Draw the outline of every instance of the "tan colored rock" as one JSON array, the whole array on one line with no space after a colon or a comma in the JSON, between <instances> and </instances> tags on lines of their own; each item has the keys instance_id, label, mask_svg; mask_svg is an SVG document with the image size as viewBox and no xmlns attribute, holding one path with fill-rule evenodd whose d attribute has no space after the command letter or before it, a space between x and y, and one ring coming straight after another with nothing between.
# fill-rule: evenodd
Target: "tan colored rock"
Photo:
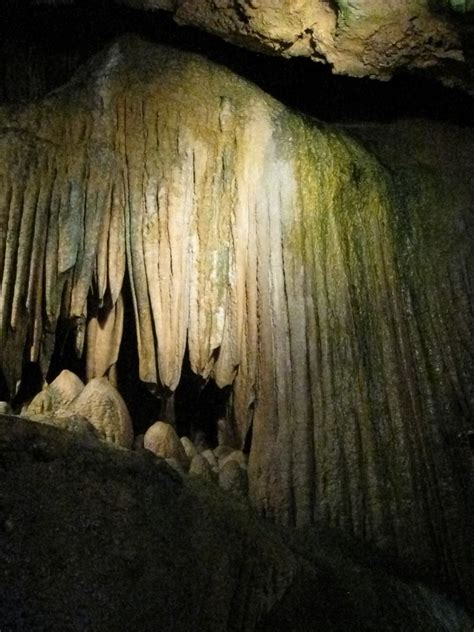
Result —
<instances>
[{"instance_id":1,"label":"tan colored rock","mask_svg":"<svg viewBox=\"0 0 474 632\"><path fill-rule=\"evenodd\" d=\"M96 428L102 438L119 446L130 449L133 442L133 429L131 419L125 403L118 391L114 388L106 378L93 378L85 387L79 395L67 408L63 409L65 413L76 414L83 416Z\"/></svg>"},{"instance_id":2,"label":"tan colored rock","mask_svg":"<svg viewBox=\"0 0 474 632\"><path fill-rule=\"evenodd\" d=\"M265 0L254 0L231 2L224 0L142 0L141 6L152 9L161 8L172 12L177 23L195 26L247 48L288 57L306 57L318 62L329 63L336 74L345 74L359 77L368 76L386 80L399 68L422 70L427 69L446 83L463 85L472 91L474 87L467 62L469 52L462 40L469 41L469 22L453 21L454 12L434 10L431 0L315 0L280 0L276 3Z\"/></svg>"},{"instance_id":3,"label":"tan colored rock","mask_svg":"<svg viewBox=\"0 0 474 632\"><path fill-rule=\"evenodd\" d=\"M120 293L116 302L109 310L102 310L100 314L90 319L87 325L87 352L86 357L87 361L86 371L88 380L98 377L115 375L113 369L118 359L120 344L122 338L124 310L122 295ZM107 271L108 246L109 226L105 222L99 240L99 266L102 274L106 277ZM107 284L105 280L101 285L105 294Z\"/></svg>"},{"instance_id":4,"label":"tan colored rock","mask_svg":"<svg viewBox=\"0 0 474 632\"><path fill-rule=\"evenodd\" d=\"M183 468L187 470L189 462L182 444L179 439L173 426L165 422L158 421L149 427L144 436L144 448L165 459L175 459Z\"/></svg>"},{"instance_id":5,"label":"tan colored rock","mask_svg":"<svg viewBox=\"0 0 474 632\"><path fill-rule=\"evenodd\" d=\"M219 461L226 457L230 455L234 450L233 448L227 445L218 445L213 451L214 454Z\"/></svg>"},{"instance_id":6,"label":"tan colored rock","mask_svg":"<svg viewBox=\"0 0 474 632\"><path fill-rule=\"evenodd\" d=\"M453 461L451 448L443 438L459 431L472 382L472 295L468 282L472 268L470 201L474 195L472 130L450 125L409 121L402 136L399 123L380 126L377 153L362 130L321 125L295 114L245 81L199 57L127 38L112 44L74 81L40 101L13 113L0 107L0 178L2 289L0 296L0 366L12 393L22 371L17 358L49 356L43 340L60 312L82 324L90 292L96 292L96 255L103 221L110 229L108 260L107 291L118 291L117 258L126 256L135 311L140 380L174 391L180 377L187 346L192 370L206 380L211 374L219 386L233 384L233 430L240 447L246 444L252 427L249 475L253 504L273 520L302 526L318 519L399 555L408 564L416 556L431 574L472 587L472 539L464 528L472 476L470 454ZM46 283L40 283L38 262L45 262ZM63 206L51 204L51 190Z\"/></svg>"},{"instance_id":7,"label":"tan colored rock","mask_svg":"<svg viewBox=\"0 0 474 632\"><path fill-rule=\"evenodd\" d=\"M201 454L196 454L193 458L191 462L189 470L189 474L192 475L199 476L206 480L214 482L215 478L213 471L210 465L208 460Z\"/></svg>"},{"instance_id":8,"label":"tan colored rock","mask_svg":"<svg viewBox=\"0 0 474 632\"><path fill-rule=\"evenodd\" d=\"M208 450L205 450L201 453L203 457L207 460L210 466L213 471L217 472L218 468L218 461L216 457L211 449L206 449Z\"/></svg>"},{"instance_id":9,"label":"tan colored rock","mask_svg":"<svg viewBox=\"0 0 474 632\"><path fill-rule=\"evenodd\" d=\"M187 457L190 462L191 462L194 457L198 452L195 445L194 444L189 437L185 436L184 436L180 438L181 443L185 451Z\"/></svg>"},{"instance_id":10,"label":"tan colored rock","mask_svg":"<svg viewBox=\"0 0 474 632\"><path fill-rule=\"evenodd\" d=\"M68 370L64 370L48 385L46 384L43 388L33 399L22 413L26 416L33 414L54 413L59 410L67 407L84 389L84 385L80 378L74 373Z\"/></svg>"},{"instance_id":11,"label":"tan colored rock","mask_svg":"<svg viewBox=\"0 0 474 632\"><path fill-rule=\"evenodd\" d=\"M219 485L226 492L237 495L244 496L248 493L248 481L246 472L235 460L229 460L219 471L218 479Z\"/></svg>"},{"instance_id":12,"label":"tan colored rock","mask_svg":"<svg viewBox=\"0 0 474 632\"><path fill-rule=\"evenodd\" d=\"M248 458L242 451L234 450L229 453L220 459L219 464L221 470L227 463L232 461L237 463L241 467L245 469L247 468Z\"/></svg>"}]
</instances>

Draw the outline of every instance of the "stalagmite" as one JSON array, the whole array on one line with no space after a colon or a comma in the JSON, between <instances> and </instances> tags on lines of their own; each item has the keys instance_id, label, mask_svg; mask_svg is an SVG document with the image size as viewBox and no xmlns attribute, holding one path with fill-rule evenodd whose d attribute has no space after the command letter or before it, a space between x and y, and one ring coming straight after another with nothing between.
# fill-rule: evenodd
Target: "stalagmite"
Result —
<instances>
[{"instance_id":1,"label":"stalagmite","mask_svg":"<svg viewBox=\"0 0 474 632\"><path fill-rule=\"evenodd\" d=\"M64 369L50 384L46 384L43 388L25 408L24 413L27 416L36 414L55 413L60 409L66 408L84 389L84 385L78 376L72 372Z\"/></svg>"},{"instance_id":2,"label":"stalagmite","mask_svg":"<svg viewBox=\"0 0 474 632\"><path fill-rule=\"evenodd\" d=\"M131 449L133 442L133 431L131 419L124 401L118 392L106 378L93 378L85 387L76 399L69 405L58 412L58 416L78 415L86 418L94 427L102 438L121 447Z\"/></svg>"},{"instance_id":3,"label":"stalagmite","mask_svg":"<svg viewBox=\"0 0 474 632\"><path fill-rule=\"evenodd\" d=\"M119 299L126 265L135 313L140 380L171 393L179 382L186 345L192 370L222 386L233 384L232 435L241 448L252 435L248 472L251 501L269 518L296 525L318 522L341 529L418 565L427 574L461 592L474 584L470 528L470 454L454 440L472 421L474 365L469 345L473 334L472 286L472 217L474 146L471 132L437 124L438 151L431 154L433 128L423 124L385 126L383 136L370 129L335 129L293 113L245 81L199 57L124 38L96 58L67 85L44 100L13 113L0 109L0 322L1 368L13 393L20 378L22 352L47 367L58 316L76 319L78 350L83 347L89 300L109 310L101 336L93 320L86 350L91 374L105 372L116 357L121 319ZM452 145L456 148L447 163L444 155Z\"/></svg>"},{"instance_id":4,"label":"stalagmite","mask_svg":"<svg viewBox=\"0 0 474 632\"><path fill-rule=\"evenodd\" d=\"M172 425L164 422L158 421L150 426L146 432L144 438L144 448L165 459L176 461L183 470L187 470L189 463L188 457L182 444L179 439Z\"/></svg>"}]
</instances>

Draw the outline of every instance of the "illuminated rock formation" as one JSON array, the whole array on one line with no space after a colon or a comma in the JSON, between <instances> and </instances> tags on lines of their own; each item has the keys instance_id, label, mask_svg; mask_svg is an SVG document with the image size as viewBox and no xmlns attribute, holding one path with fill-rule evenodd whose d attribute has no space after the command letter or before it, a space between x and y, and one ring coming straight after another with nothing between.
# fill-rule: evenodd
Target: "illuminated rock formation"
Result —
<instances>
[{"instance_id":1,"label":"illuminated rock formation","mask_svg":"<svg viewBox=\"0 0 474 632\"><path fill-rule=\"evenodd\" d=\"M60 409L65 408L83 391L84 385L78 376L72 372L64 369L50 384L46 384L42 389L25 408L24 413L27 416L36 414L55 413Z\"/></svg>"},{"instance_id":2,"label":"illuminated rock formation","mask_svg":"<svg viewBox=\"0 0 474 632\"><path fill-rule=\"evenodd\" d=\"M74 401L64 409L58 412L58 416L77 415L84 417L94 426L101 438L122 447L131 449L133 442L133 426L126 405L119 393L106 378L93 378Z\"/></svg>"},{"instance_id":3,"label":"illuminated rock formation","mask_svg":"<svg viewBox=\"0 0 474 632\"><path fill-rule=\"evenodd\" d=\"M287 57L306 57L315 61L329 64L335 73L387 80L399 69L429 72L446 83L460 85L472 92L474 88L472 47L470 43L473 35L471 14L474 10L474 0L116 0L120 4L126 4L135 9L156 10L163 9L170 12L178 24L195 26L233 43L260 52ZM65 0L37 0L38 4L61 4Z\"/></svg>"},{"instance_id":4,"label":"illuminated rock formation","mask_svg":"<svg viewBox=\"0 0 474 632\"><path fill-rule=\"evenodd\" d=\"M472 535L469 531L470 454L457 440L472 420L472 260L473 139L470 131L437 125L435 143L430 125L389 125L383 133L372 129L337 130L295 114L245 81L199 57L131 40L120 40L46 100L17 110L0 109L0 272L1 366L13 393L20 378L22 350L46 369L59 314L74 320L79 352L86 339L88 296L112 323L97 334L95 323L85 352L92 374L101 374L114 365L120 328L119 301L126 267L135 311L140 379L151 387L173 392L179 382L186 346L192 370L204 378L212 377L219 386L233 385L233 417L227 428L241 448L252 433L248 473L251 500L263 514L281 522L302 525L318 521L365 539L413 563L422 572L461 591L472 585Z\"/></svg>"},{"instance_id":5,"label":"illuminated rock formation","mask_svg":"<svg viewBox=\"0 0 474 632\"><path fill-rule=\"evenodd\" d=\"M144 439L144 448L151 451L162 458L169 459L173 459L177 461L183 469L187 470L189 465L189 460L182 444L173 427L167 423L158 421L151 425L145 434Z\"/></svg>"}]
</instances>

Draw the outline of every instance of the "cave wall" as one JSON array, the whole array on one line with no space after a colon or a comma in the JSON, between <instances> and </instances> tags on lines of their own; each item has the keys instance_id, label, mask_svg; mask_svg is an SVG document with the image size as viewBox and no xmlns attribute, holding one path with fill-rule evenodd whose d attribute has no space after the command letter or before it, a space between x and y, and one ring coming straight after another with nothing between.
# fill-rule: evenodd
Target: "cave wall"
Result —
<instances>
[{"instance_id":1,"label":"cave wall","mask_svg":"<svg viewBox=\"0 0 474 632\"><path fill-rule=\"evenodd\" d=\"M140 379L172 393L179 381L186 345L192 371L223 386L233 384L234 417L229 428L240 445L253 427L249 471L252 500L262 513L288 525L318 522L350 532L396 554L434 580L468 594L472 579L470 455L461 438L472 422L472 251L473 147L471 130L417 123L341 130L295 114L250 84L199 57L127 38L119 40L77 73L71 82L36 104L0 109L0 278L1 367L13 393L21 375L22 349L46 371L52 351L57 320L61 313L74 321L78 351L85 350L90 376L109 370L116 360L121 330L121 291L125 273L129 275L136 321Z\"/></svg>"}]
</instances>

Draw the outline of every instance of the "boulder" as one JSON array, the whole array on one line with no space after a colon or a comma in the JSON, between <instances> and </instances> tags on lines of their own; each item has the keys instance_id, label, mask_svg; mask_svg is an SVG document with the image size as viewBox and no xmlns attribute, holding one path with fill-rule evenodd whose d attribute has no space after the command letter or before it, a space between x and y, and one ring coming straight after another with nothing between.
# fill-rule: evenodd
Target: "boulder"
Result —
<instances>
[{"instance_id":1,"label":"boulder","mask_svg":"<svg viewBox=\"0 0 474 632\"><path fill-rule=\"evenodd\" d=\"M218 479L219 485L225 492L240 496L246 496L248 492L248 481L246 472L235 460L229 460L223 465L219 471Z\"/></svg>"},{"instance_id":2,"label":"boulder","mask_svg":"<svg viewBox=\"0 0 474 632\"><path fill-rule=\"evenodd\" d=\"M84 385L80 378L74 373L68 370L63 370L50 384L46 384L43 388L31 401L21 413L26 416L53 412L53 413L68 406L84 389Z\"/></svg>"},{"instance_id":3,"label":"boulder","mask_svg":"<svg viewBox=\"0 0 474 632\"><path fill-rule=\"evenodd\" d=\"M210 466L213 471L217 472L218 468L218 461L216 457L211 449L206 449L201 453L203 457L207 460Z\"/></svg>"},{"instance_id":4,"label":"boulder","mask_svg":"<svg viewBox=\"0 0 474 632\"><path fill-rule=\"evenodd\" d=\"M232 461L237 463L241 467L245 469L247 468L248 457L240 450L232 450L231 452L221 458L219 461L220 468L224 467L228 462Z\"/></svg>"},{"instance_id":5,"label":"boulder","mask_svg":"<svg viewBox=\"0 0 474 632\"><path fill-rule=\"evenodd\" d=\"M198 453L193 458L191 462L189 470L189 474L201 477L208 481L214 482L215 478L213 471L207 459L203 455Z\"/></svg>"},{"instance_id":6,"label":"boulder","mask_svg":"<svg viewBox=\"0 0 474 632\"><path fill-rule=\"evenodd\" d=\"M106 378L93 378L85 387L76 399L67 407L60 411L60 415L79 415L86 418L96 429L102 438L118 446L131 449L133 441L133 431L132 422L126 404L119 393Z\"/></svg>"},{"instance_id":7,"label":"boulder","mask_svg":"<svg viewBox=\"0 0 474 632\"><path fill-rule=\"evenodd\" d=\"M219 461L224 458L230 455L230 454L235 450L227 445L218 445L213 451L214 454Z\"/></svg>"},{"instance_id":8,"label":"boulder","mask_svg":"<svg viewBox=\"0 0 474 632\"><path fill-rule=\"evenodd\" d=\"M149 427L144 436L144 448L165 459L174 459L180 464L183 469L187 470L188 466L188 458L184 449L173 426L163 421L158 421Z\"/></svg>"}]
</instances>

